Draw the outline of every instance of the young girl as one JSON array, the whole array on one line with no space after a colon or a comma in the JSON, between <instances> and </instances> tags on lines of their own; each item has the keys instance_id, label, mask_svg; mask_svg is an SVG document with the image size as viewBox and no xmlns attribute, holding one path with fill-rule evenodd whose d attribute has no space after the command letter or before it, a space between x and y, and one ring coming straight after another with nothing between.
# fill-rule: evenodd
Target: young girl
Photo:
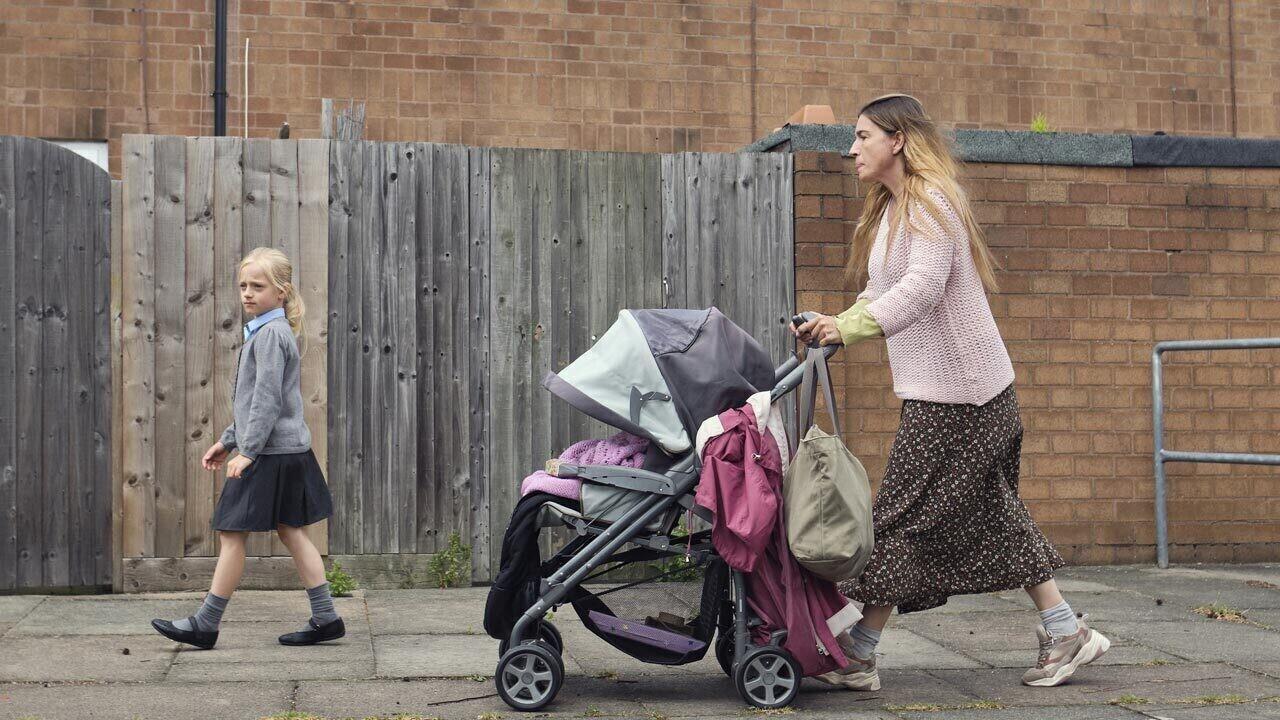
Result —
<instances>
[{"instance_id":1,"label":"young girl","mask_svg":"<svg viewBox=\"0 0 1280 720\"><path fill-rule=\"evenodd\" d=\"M177 621L152 620L153 627L167 638L206 649L214 647L222 614L241 577L244 566L247 533L274 530L291 553L311 603L312 616L306 629L278 637L282 645L309 645L345 636L345 625L335 611L320 554L302 528L332 515L332 500L320 467L311 451L311 435L304 421L300 383L300 355L295 336L302 332L305 308L292 281L292 267L287 257L276 249L256 248L239 265L239 287L245 313L253 317L246 326L233 391L233 422L202 458L204 469L215 470L227 463L227 478L212 520L222 544L209 594L195 615ZM230 451L238 449L238 455L226 462Z\"/></svg>"}]
</instances>

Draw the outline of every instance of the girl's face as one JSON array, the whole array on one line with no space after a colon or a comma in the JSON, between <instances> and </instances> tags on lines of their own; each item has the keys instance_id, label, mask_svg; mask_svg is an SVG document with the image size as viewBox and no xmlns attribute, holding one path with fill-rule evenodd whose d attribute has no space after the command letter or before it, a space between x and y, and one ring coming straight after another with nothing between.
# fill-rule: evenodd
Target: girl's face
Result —
<instances>
[{"instance_id":1,"label":"girl's face","mask_svg":"<svg viewBox=\"0 0 1280 720\"><path fill-rule=\"evenodd\" d=\"M860 181L869 182L873 181L882 183L895 163L902 162L900 155L905 140L901 133L887 133L863 114L858 119L855 130L855 141L849 152L855 159L855 169Z\"/></svg>"},{"instance_id":2,"label":"girl's face","mask_svg":"<svg viewBox=\"0 0 1280 720\"><path fill-rule=\"evenodd\" d=\"M273 285L264 271L257 264L251 263L241 269L239 286L244 310L249 315L256 316L277 308L282 307L285 297L284 293Z\"/></svg>"}]
</instances>

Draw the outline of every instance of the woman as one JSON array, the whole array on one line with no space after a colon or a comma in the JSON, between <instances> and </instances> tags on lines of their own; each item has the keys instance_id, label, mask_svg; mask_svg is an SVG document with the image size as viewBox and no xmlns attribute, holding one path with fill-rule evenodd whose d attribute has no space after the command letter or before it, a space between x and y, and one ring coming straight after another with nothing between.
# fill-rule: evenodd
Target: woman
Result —
<instances>
[{"instance_id":1,"label":"woman","mask_svg":"<svg viewBox=\"0 0 1280 720\"><path fill-rule=\"evenodd\" d=\"M876 336L886 337L895 392L903 401L900 424L874 508L875 548L861 579L841 585L844 594L864 604L864 617L844 639L854 662L823 679L862 691L880 689L873 651L895 605L902 614L944 605L948 596L1025 588L1041 614L1039 659L1021 680L1031 686L1056 686L1108 650L1109 640L1080 621L1055 586L1054 571L1065 564L1034 523L1017 493L1022 427L1013 385L1014 371L984 293L995 288L993 260L958 181L958 168L943 137L915 97L893 94L873 100L859 112L852 149L859 181L870 186L855 232L849 270L854 278L866 272L868 283L853 306L836 317L819 316L794 330L803 342L850 344Z\"/></svg>"}]
</instances>

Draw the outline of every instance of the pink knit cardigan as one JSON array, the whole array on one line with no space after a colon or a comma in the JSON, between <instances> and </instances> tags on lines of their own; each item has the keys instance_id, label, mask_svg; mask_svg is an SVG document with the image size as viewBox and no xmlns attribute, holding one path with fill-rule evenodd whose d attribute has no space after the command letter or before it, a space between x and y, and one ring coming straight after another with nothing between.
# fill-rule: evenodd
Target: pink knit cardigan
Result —
<instances>
[{"instance_id":1,"label":"pink knit cardigan","mask_svg":"<svg viewBox=\"0 0 1280 720\"><path fill-rule=\"evenodd\" d=\"M872 300L866 309L883 329L887 342L895 393L899 398L945 403L985 404L1014 381L1014 370L991 311L969 247L969 235L955 209L942 192L932 188L928 191L947 221L941 226L924 208L911 208L911 222L897 230L886 255L889 221L895 200L887 207L870 254L867 287L857 298Z\"/></svg>"}]
</instances>

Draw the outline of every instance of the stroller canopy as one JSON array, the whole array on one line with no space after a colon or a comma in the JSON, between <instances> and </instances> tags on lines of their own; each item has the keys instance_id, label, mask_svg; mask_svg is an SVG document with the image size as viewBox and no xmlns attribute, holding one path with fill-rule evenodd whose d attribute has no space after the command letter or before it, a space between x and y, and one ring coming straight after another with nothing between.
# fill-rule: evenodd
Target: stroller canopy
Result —
<instances>
[{"instance_id":1,"label":"stroller canopy","mask_svg":"<svg viewBox=\"0 0 1280 720\"><path fill-rule=\"evenodd\" d=\"M605 423L653 441L668 454L682 453L692 447L692 436L704 420L730 408L741 406L752 393L773 389L774 371L771 359L757 341L713 307L703 310L623 310L610 328L587 352L558 373L548 373L543 382L546 388L582 412Z\"/></svg>"}]
</instances>

